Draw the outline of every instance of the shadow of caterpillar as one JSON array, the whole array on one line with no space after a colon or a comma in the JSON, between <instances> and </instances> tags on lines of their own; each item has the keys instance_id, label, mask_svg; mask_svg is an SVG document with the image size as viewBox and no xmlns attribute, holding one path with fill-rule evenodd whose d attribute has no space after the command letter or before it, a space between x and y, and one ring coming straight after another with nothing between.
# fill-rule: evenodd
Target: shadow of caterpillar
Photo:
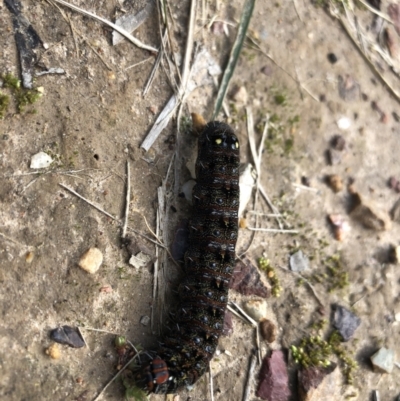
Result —
<instances>
[{"instance_id":1,"label":"shadow of caterpillar","mask_svg":"<svg viewBox=\"0 0 400 401\"><path fill-rule=\"evenodd\" d=\"M193 212L189 225L190 229L188 250L185 255L185 276L179 286L180 305L176 318L176 331L165 338L161 346L155 353L154 359L143 361L140 369L135 376L136 385L146 391L160 394L175 393L179 388L193 384L205 373L218 345L218 341L223 329L225 311L227 306L229 285L234 268L235 248L238 232L239 178L239 142L231 127L221 122L211 122L205 125L198 142L199 147L196 168L197 183L193 190Z\"/></svg>"}]
</instances>

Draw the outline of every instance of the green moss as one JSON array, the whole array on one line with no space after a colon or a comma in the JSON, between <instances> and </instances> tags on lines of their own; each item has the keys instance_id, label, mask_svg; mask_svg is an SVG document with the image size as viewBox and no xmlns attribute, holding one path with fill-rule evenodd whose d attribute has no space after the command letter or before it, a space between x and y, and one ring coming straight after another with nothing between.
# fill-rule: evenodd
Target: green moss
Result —
<instances>
[{"instance_id":1,"label":"green moss","mask_svg":"<svg viewBox=\"0 0 400 401\"><path fill-rule=\"evenodd\" d=\"M301 339L299 346L291 345L291 351L295 362L304 368L313 367L328 367L331 363L330 359L335 356L339 359L342 372L348 384L352 384L354 380L354 373L358 366L356 362L352 356L352 352L344 347L342 343L343 339L337 330L334 330L327 340L325 340L320 336L307 336Z\"/></svg>"},{"instance_id":2,"label":"green moss","mask_svg":"<svg viewBox=\"0 0 400 401\"><path fill-rule=\"evenodd\" d=\"M286 105L287 101L287 98L285 94L281 93L274 95L274 101L276 105L282 106Z\"/></svg>"},{"instance_id":3,"label":"green moss","mask_svg":"<svg viewBox=\"0 0 400 401\"><path fill-rule=\"evenodd\" d=\"M42 93L35 89L25 89L21 87L21 81L9 73L3 74L1 76L4 82L4 87L11 90L12 97L15 101L18 112L22 112L25 111L25 107L33 104L39 100L42 96ZM4 115L9 103L9 99L5 97L5 95L0 94L0 118L4 118ZM37 109L32 109L28 112L32 114L37 114Z\"/></svg>"},{"instance_id":4,"label":"green moss","mask_svg":"<svg viewBox=\"0 0 400 401\"><path fill-rule=\"evenodd\" d=\"M0 93L0 119L3 119L8 108L9 104L9 96Z\"/></svg>"},{"instance_id":5,"label":"green moss","mask_svg":"<svg viewBox=\"0 0 400 401\"><path fill-rule=\"evenodd\" d=\"M276 273L275 268L271 266L269 259L265 258L266 257L261 257L259 260L259 265L260 269L266 272L269 281L272 287L271 292L271 294L275 297L280 297L282 290L279 279Z\"/></svg>"},{"instance_id":6,"label":"green moss","mask_svg":"<svg viewBox=\"0 0 400 401\"><path fill-rule=\"evenodd\" d=\"M7 74L2 74L1 76L4 82L4 87L16 90L19 90L21 86L21 82L18 78L14 77L11 73L5 73Z\"/></svg>"}]
</instances>

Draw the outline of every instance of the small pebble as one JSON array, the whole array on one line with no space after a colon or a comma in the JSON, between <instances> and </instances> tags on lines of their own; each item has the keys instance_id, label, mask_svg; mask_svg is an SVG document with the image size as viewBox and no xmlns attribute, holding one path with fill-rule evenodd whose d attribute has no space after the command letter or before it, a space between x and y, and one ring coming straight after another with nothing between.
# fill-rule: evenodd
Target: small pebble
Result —
<instances>
[{"instance_id":1,"label":"small pebble","mask_svg":"<svg viewBox=\"0 0 400 401\"><path fill-rule=\"evenodd\" d=\"M335 239L339 241L343 241L344 238L346 233L350 231L350 226L347 220L340 214L329 214L328 218L333 227L334 235Z\"/></svg>"},{"instance_id":2,"label":"small pebble","mask_svg":"<svg viewBox=\"0 0 400 401\"><path fill-rule=\"evenodd\" d=\"M261 73L262 73L267 76L271 76L273 72L273 70L271 66L267 65L266 64L263 68L262 66Z\"/></svg>"},{"instance_id":3,"label":"small pebble","mask_svg":"<svg viewBox=\"0 0 400 401\"><path fill-rule=\"evenodd\" d=\"M262 319L260 323L260 331L261 335L263 338L267 343L271 343L275 341L276 337L277 330L275 325L274 324L274 323L267 319Z\"/></svg>"},{"instance_id":4,"label":"small pebble","mask_svg":"<svg viewBox=\"0 0 400 401\"><path fill-rule=\"evenodd\" d=\"M85 346L85 343L79 332L79 330L73 327L66 325L53 329L50 333L50 338L57 343L67 345L74 348L80 348Z\"/></svg>"},{"instance_id":5,"label":"small pebble","mask_svg":"<svg viewBox=\"0 0 400 401\"><path fill-rule=\"evenodd\" d=\"M343 117L337 120L337 124L338 128L342 130L346 130L350 128L352 124L351 120L350 119L346 117Z\"/></svg>"},{"instance_id":6,"label":"small pebble","mask_svg":"<svg viewBox=\"0 0 400 401\"><path fill-rule=\"evenodd\" d=\"M61 355L61 351L58 345L59 344L52 344L46 349L45 353L53 359L60 359Z\"/></svg>"},{"instance_id":7,"label":"small pebble","mask_svg":"<svg viewBox=\"0 0 400 401\"><path fill-rule=\"evenodd\" d=\"M337 56L333 53L329 53L327 56L328 59L331 64L335 64L338 60Z\"/></svg>"},{"instance_id":8,"label":"small pebble","mask_svg":"<svg viewBox=\"0 0 400 401\"><path fill-rule=\"evenodd\" d=\"M309 178L305 176L303 176L302 175L301 180L302 185L309 187L311 187L311 182Z\"/></svg>"},{"instance_id":9,"label":"small pebble","mask_svg":"<svg viewBox=\"0 0 400 401\"><path fill-rule=\"evenodd\" d=\"M400 246L396 245L391 245L389 249L389 262L393 263L394 264L399 264L400 262Z\"/></svg>"},{"instance_id":10,"label":"small pebble","mask_svg":"<svg viewBox=\"0 0 400 401\"><path fill-rule=\"evenodd\" d=\"M352 312L341 305L336 304L332 306L333 311L332 318L332 325L338 330L344 341L349 341L353 336L356 330L361 323L361 319Z\"/></svg>"},{"instance_id":11,"label":"small pebble","mask_svg":"<svg viewBox=\"0 0 400 401\"><path fill-rule=\"evenodd\" d=\"M39 169L49 167L53 161L53 160L47 153L43 152L40 152L32 156L31 161L30 168L35 169Z\"/></svg>"},{"instance_id":12,"label":"small pebble","mask_svg":"<svg viewBox=\"0 0 400 401\"><path fill-rule=\"evenodd\" d=\"M140 322L143 326L148 326L150 322L150 317L146 315L145 315L141 317Z\"/></svg>"},{"instance_id":13,"label":"small pebble","mask_svg":"<svg viewBox=\"0 0 400 401\"><path fill-rule=\"evenodd\" d=\"M99 269L103 261L103 255L101 251L97 248L91 248L85 252L81 257L78 264L81 268L91 274L95 274Z\"/></svg>"},{"instance_id":14,"label":"small pebble","mask_svg":"<svg viewBox=\"0 0 400 401\"><path fill-rule=\"evenodd\" d=\"M26 253L25 257L26 263L30 264L33 261L34 257L34 253L29 251L29 252Z\"/></svg>"},{"instance_id":15,"label":"small pebble","mask_svg":"<svg viewBox=\"0 0 400 401\"><path fill-rule=\"evenodd\" d=\"M339 151L343 151L345 149L346 143L346 142L343 136L339 135L334 135L331 140L331 147L334 149Z\"/></svg>"},{"instance_id":16,"label":"small pebble","mask_svg":"<svg viewBox=\"0 0 400 401\"><path fill-rule=\"evenodd\" d=\"M327 183L330 188L336 193L340 192L343 188L343 184L342 180L340 176L335 174L336 175L331 175L327 177Z\"/></svg>"},{"instance_id":17,"label":"small pebble","mask_svg":"<svg viewBox=\"0 0 400 401\"><path fill-rule=\"evenodd\" d=\"M359 84L349 75L344 76L346 77L340 76L339 75L338 86L339 94L342 99L346 101L353 101L359 99L360 95L360 89Z\"/></svg>"},{"instance_id":18,"label":"small pebble","mask_svg":"<svg viewBox=\"0 0 400 401\"><path fill-rule=\"evenodd\" d=\"M382 347L375 354L371 356L371 361L374 367L374 370L378 372L385 373L391 373L393 369L394 365L394 352L393 350Z\"/></svg>"},{"instance_id":19,"label":"small pebble","mask_svg":"<svg viewBox=\"0 0 400 401\"><path fill-rule=\"evenodd\" d=\"M265 317L267 313L267 305L266 301L262 300L251 300L247 302L246 302L244 306L248 314L256 321L261 321L261 319L265 318Z\"/></svg>"},{"instance_id":20,"label":"small pebble","mask_svg":"<svg viewBox=\"0 0 400 401\"><path fill-rule=\"evenodd\" d=\"M295 272L301 272L310 268L310 263L308 257L300 250L290 256L290 261L289 259L290 265L290 269Z\"/></svg>"}]
</instances>

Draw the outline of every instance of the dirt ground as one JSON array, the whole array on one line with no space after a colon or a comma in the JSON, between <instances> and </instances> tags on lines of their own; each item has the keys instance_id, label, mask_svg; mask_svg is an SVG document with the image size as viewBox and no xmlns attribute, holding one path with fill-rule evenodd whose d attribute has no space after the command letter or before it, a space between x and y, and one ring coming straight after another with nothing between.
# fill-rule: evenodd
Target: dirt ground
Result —
<instances>
[{"instance_id":1,"label":"dirt ground","mask_svg":"<svg viewBox=\"0 0 400 401\"><path fill-rule=\"evenodd\" d=\"M11 91L2 87L1 91L10 95L10 108L0 123L0 400L19 401L93 399L115 373L116 360L112 334L84 330L88 347L77 349L62 347L60 360L52 360L44 351L50 346L49 331L61 324L77 325L125 335L132 342L151 349L157 347L158 310L154 311L154 327L140 325L141 316L152 316L153 266L137 270L128 264L128 252L121 247L120 225L60 186L61 182L120 219L125 207L125 162L130 160L132 193L129 226L151 237L143 216L155 231L158 190L176 150L176 120L172 120L147 154L139 146L173 92L165 68L159 68L149 94L143 98L142 91L156 56L126 42L112 47L110 30L99 23L63 8L74 26L74 33L57 8L44 1L22 0L23 11L49 49L40 49L42 66L63 68L66 74L38 76L34 85L44 87L44 97L21 113L17 113ZM226 102L232 113L229 119L222 113L218 117L231 123L241 140L241 162L252 163L247 133L245 106L251 107L256 125L263 125L267 114L283 127L268 141L262 160L262 185L274 203L300 235L257 233L246 256L255 262L265 251L284 287L280 298L268 298L268 315L278 323L278 339L270 346L262 345L262 353L296 344L318 317L319 304L306 286L297 286L297 278L287 270L290 251L297 246L311 258L311 272L322 272L324 259L339 252L351 285L329 294L325 283L315 284L315 290L325 306L325 318L329 319L330 305L336 302L351 309L363 320L348 348L355 350L358 367L353 386L341 386L342 395L354 394L354 400L369 400L373 390L378 390L382 400L394 400L400 393L400 370L396 366L391 374L374 373L369 358L381 345L392 348L400 359L399 325L394 316L399 310L400 266L388 263L389 245L399 245L400 226L394 221L390 229L381 231L367 229L348 216L348 192L346 187L336 194L325 184L326 175L338 174L346 185L349 179L368 202L387 213L400 196L386 184L391 176L400 178L399 150L400 125L392 113L400 114L400 106L379 81L336 20L320 8L302 1L257 2L249 32L258 42L262 52L245 45L230 88L245 87L249 98L234 100L230 94ZM213 361L214 400L241 400L254 341L251 327L234 318L234 333L220 341L221 354ZM242 7L241 1L223 2L203 2L209 9L199 8L194 38L204 45L223 69L227 61ZM180 135L177 161L181 168L176 191L169 201L178 211L172 214L164 238L173 238L176 221L188 217L191 208L177 195L190 174L184 165L193 155L194 137L185 132ZM20 74L10 13L3 2L0 6L0 73ZM187 119L193 111L210 118L217 90L207 86L192 92L182 113ZM181 1L171 7L176 54L183 56L190 2ZM76 266L81 254L92 245L102 250L105 259L98 273L91 276ZM155 12L133 35L158 49L160 45L158 18ZM120 1L77 1L73 3L113 21ZM351 230L341 242L335 240L326 215L340 212L349 222ZM326 154L333 136L341 134L347 143L339 164L329 165ZM210 400L207 378L203 377L191 392L182 391L181 400ZM55 159L54 165L38 174L29 167L32 156L42 150ZM360 85L348 101L339 96L338 78L349 75ZM179 271L172 262L161 266L168 290L175 288ZM123 399L123 385L118 381L110 386L101 399L114 400ZM137 246L156 258L155 246L139 235L134 235ZM251 232L240 228L238 254L248 247ZM209 31L206 25L215 14L218 20L229 22L227 34L216 25ZM126 11L139 11L145 2L124 2ZM343 117L350 119L350 128L341 132L336 122ZM230 298L241 304L248 299L231 290ZM371 104L374 100L386 114L385 122ZM274 220L261 219L261 226L277 228ZM309 178L311 189L300 186L302 177ZM291 381L292 400L296 400L296 380ZM257 211L270 212L262 199ZM327 54L334 53L338 61L332 65ZM290 363L291 379L298 367ZM247 225L254 226L253 218L248 213ZM132 69L126 67L150 58ZM33 261L27 261L27 252L33 253ZM311 94L298 85L298 79Z\"/></svg>"}]
</instances>

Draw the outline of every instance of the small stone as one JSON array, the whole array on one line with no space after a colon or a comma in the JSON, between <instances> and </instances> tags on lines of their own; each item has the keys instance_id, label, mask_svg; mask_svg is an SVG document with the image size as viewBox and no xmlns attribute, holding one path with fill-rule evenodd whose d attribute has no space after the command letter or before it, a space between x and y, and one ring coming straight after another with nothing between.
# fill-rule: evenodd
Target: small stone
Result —
<instances>
[{"instance_id":1,"label":"small stone","mask_svg":"<svg viewBox=\"0 0 400 401\"><path fill-rule=\"evenodd\" d=\"M343 241L344 237L345 237L346 233L350 231L350 226L347 220L340 214L331 214L327 216L329 220L332 225L335 239L339 241Z\"/></svg>"},{"instance_id":2,"label":"small stone","mask_svg":"<svg viewBox=\"0 0 400 401\"><path fill-rule=\"evenodd\" d=\"M151 262L151 257L148 255L142 252L140 252L135 255L131 255L130 259L129 260L129 264L137 269L145 267L147 264Z\"/></svg>"},{"instance_id":3,"label":"small stone","mask_svg":"<svg viewBox=\"0 0 400 401\"><path fill-rule=\"evenodd\" d=\"M264 400L273 401L287 401L291 395L289 385L288 374L283 352L279 350L274 350L270 356L266 356L263 361L259 376L260 379L256 395Z\"/></svg>"},{"instance_id":4,"label":"small stone","mask_svg":"<svg viewBox=\"0 0 400 401\"><path fill-rule=\"evenodd\" d=\"M90 248L82 255L79 261L78 265L84 270L91 274L95 274L97 272L101 265L103 261L103 255L101 251L97 248Z\"/></svg>"},{"instance_id":5,"label":"small stone","mask_svg":"<svg viewBox=\"0 0 400 401\"><path fill-rule=\"evenodd\" d=\"M146 315L145 315L141 317L140 322L143 326L148 326L150 322L150 317Z\"/></svg>"},{"instance_id":6,"label":"small stone","mask_svg":"<svg viewBox=\"0 0 400 401\"><path fill-rule=\"evenodd\" d=\"M343 151L344 150L346 146L346 142L343 136L339 135L334 135L331 140L331 147L336 150L341 151Z\"/></svg>"},{"instance_id":7,"label":"small stone","mask_svg":"<svg viewBox=\"0 0 400 401\"><path fill-rule=\"evenodd\" d=\"M391 245L389 249L389 262L395 264L399 264L400 262L400 246L396 245Z\"/></svg>"},{"instance_id":8,"label":"small stone","mask_svg":"<svg viewBox=\"0 0 400 401\"><path fill-rule=\"evenodd\" d=\"M53 359L60 359L61 355L61 351L58 345L59 344L52 344L46 349L45 353Z\"/></svg>"},{"instance_id":9,"label":"small stone","mask_svg":"<svg viewBox=\"0 0 400 401\"><path fill-rule=\"evenodd\" d=\"M301 272L310 268L310 263L308 257L300 250L290 256L290 269L295 272Z\"/></svg>"},{"instance_id":10,"label":"small stone","mask_svg":"<svg viewBox=\"0 0 400 401\"><path fill-rule=\"evenodd\" d=\"M343 183L341 178L339 175L333 174L335 175L329 175L327 178L327 183L330 188L336 193L340 192L343 188Z\"/></svg>"},{"instance_id":11,"label":"small stone","mask_svg":"<svg viewBox=\"0 0 400 401\"><path fill-rule=\"evenodd\" d=\"M383 231L391 229L391 223L389 215L385 212L377 209L375 205L362 199L361 195L356 192L352 192L352 198L353 208L349 215L354 219L357 220L367 228Z\"/></svg>"},{"instance_id":12,"label":"small stone","mask_svg":"<svg viewBox=\"0 0 400 401\"><path fill-rule=\"evenodd\" d=\"M47 153L43 152L40 152L32 156L31 161L30 168L35 169L39 169L49 167L53 161L53 160Z\"/></svg>"},{"instance_id":13,"label":"small stone","mask_svg":"<svg viewBox=\"0 0 400 401\"><path fill-rule=\"evenodd\" d=\"M327 56L328 60L331 64L335 64L338 60L337 56L333 53L329 53Z\"/></svg>"},{"instance_id":14,"label":"small stone","mask_svg":"<svg viewBox=\"0 0 400 401\"><path fill-rule=\"evenodd\" d=\"M240 105L244 105L247 104L248 98L248 96L246 88L243 85L235 90L232 96L232 99Z\"/></svg>"},{"instance_id":15,"label":"small stone","mask_svg":"<svg viewBox=\"0 0 400 401\"><path fill-rule=\"evenodd\" d=\"M393 189L395 192L400 193L400 182L397 178L392 176L392 177L389 178L388 183L389 188Z\"/></svg>"},{"instance_id":16,"label":"small stone","mask_svg":"<svg viewBox=\"0 0 400 401\"><path fill-rule=\"evenodd\" d=\"M337 119L337 124L338 128L342 130L346 130L350 128L352 124L351 120L350 119L346 117L343 117L338 120Z\"/></svg>"},{"instance_id":17,"label":"small stone","mask_svg":"<svg viewBox=\"0 0 400 401\"><path fill-rule=\"evenodd\" d=\"M269 77L270 76L273 74L273 70L271 66L269 65L265 65L265 66L261 68L261 73L263 73L265 75Z\"/></svg>"},{"instance_id":18,"label":"small stone","mask_svg":"<svg viewBox=\"0 0 400 401\"><path fill-rule=\"evenodd\" d=\"M275 341L276 337L277 331L275 324L271 321L267 319L262 319L260 323L260 332L262 337L267 343L271 343Z\"/></svg>"},{"instance_id":19,"label":"small stone","mask_svg":"<svg viewBox=\"0 0 400 401\"><path fill-rule=\"evenodd\" d=\"M344 76L346 77L339 76L338 83L339 96L344 100L347 101L353 101L359 99L360 95L360 87L358 83L349 75Z\"/></svg>"},{"instance_id":20,"label":"small stone","mask_svg":"<svg viewBox=\"0 0 400 401\"><path fill-rule=\"evenodd\" d=\"M394 365L394 352L392 349L388 349L384 347L382 347L371 357L371 361L373 365L375 371L383 373L391 373L393 369Z\"/></svg>"},{"instance_id":21,"label":"small stone","mask_svg":"<svg viewBox=\"0 0 400 401\"><path fill-rule=\"evenodd\" d=\"M30 251L26 253L25 257L26 263L30 264L33 261L34 257L34 253Z\"/></svg>"},{"instance_id":22,"label":"small stone","mask_svg":"<svg viewBox=\"0 0 400 401\"><path fill-rule=\"evenodd\" d=\"M260 274L258 270L252 263L249 259L245 258L243 261L239 260L235 266L233 278L230 282L230 288L235 290L244 295L255 295L264 298L270 297L270 291L263 282Z\"/></svg>"},{"instance_id":23,"label":"small stone","mask_svg":"<svg viewBox=\"0 0 400 401\"><path fill-rule=\"evenodd\" d=\"M347 309L337 304L332 306L333 313L332 314L332 325L338 330L344 341L347 341L351 339L359 325L361 324L361 319L353 313Z\"/></svg>"},{"instance_id":24,"label":"small stone","mask_svg":"<svg viewBox=\"0 0 400 401\"><path fill-rule=\"evenodd\" d=\"M246 302L244 306L246 311L247 311L250 316L251 317L258 322L266 316L267 312L267 302L264 300L251 300L247 302Z\"/></svg>"},{"instance_id":25,"label":"small stone","mask_svg":"<svg viewBox=\"0 0 400 401\"><path fill-rule=\"evenodd\" d=\"M341 393L341 377L340 370L336 368L336 364L332 363L331 365L325 368L321 367L311 367L299 370L298 375L298 386L300 398L301 401L311 401L334 400L342 400Z\"/></svg>"},{"instance_id":26,"label":"small stone","mask_svg":"<svg viewBox=\"0 0 400 401\"><path fill-rule=\"evenodd\" d=\"M77 329L67 325L65 325L55 329L50 332L50 338L57 343L63 344L75 348L80 348L85 346L85 343L78 330Z\"/></svg>"}]
</instances>

